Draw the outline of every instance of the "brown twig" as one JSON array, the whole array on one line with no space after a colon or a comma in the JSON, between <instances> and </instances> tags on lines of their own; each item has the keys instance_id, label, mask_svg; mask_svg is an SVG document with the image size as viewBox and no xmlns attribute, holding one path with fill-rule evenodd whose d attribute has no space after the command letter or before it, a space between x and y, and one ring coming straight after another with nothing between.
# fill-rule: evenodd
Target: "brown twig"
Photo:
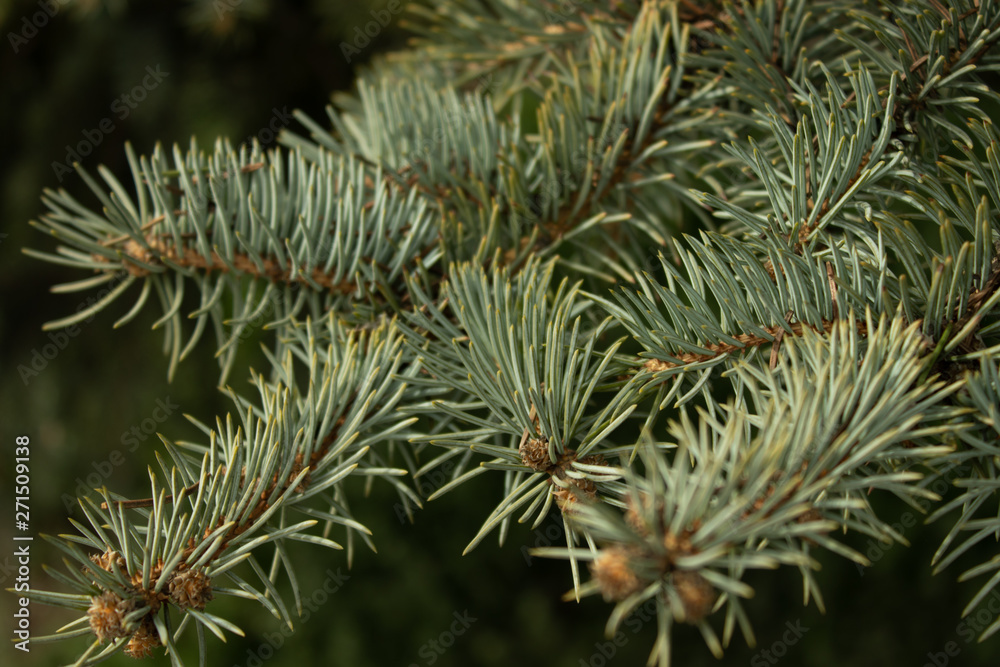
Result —
<instances>
[{"instance_id":1,"label":"brown twig","mask_svg":"<svg viewBox=\"0 0 1000 667\"><path fill-rule=\"evenodd\" d=\"M146 499L126 500L112 501L114 505L121 508L128 509L146 507L150 507L154 505L154 498L144 498ZM200 483L200 480L183 489L181 493L190 493L197 489ZM164 502L172 502L174 499L173 493L164 497ZM108 502L102 502L100 507L105 510L109 509Z\"/></svg>"}]
</instances>

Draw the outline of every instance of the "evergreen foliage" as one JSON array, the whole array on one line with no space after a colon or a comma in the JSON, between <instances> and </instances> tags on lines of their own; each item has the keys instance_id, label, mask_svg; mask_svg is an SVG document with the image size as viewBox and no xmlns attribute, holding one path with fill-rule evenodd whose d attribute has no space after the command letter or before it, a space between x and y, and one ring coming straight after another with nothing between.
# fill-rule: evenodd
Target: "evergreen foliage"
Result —
<instances>
[{"instance_id":1,"label":"evergreen foliage","mask_svg":"<svg viewBox=\"0 0 1000 667\"><path fill-rule=\"evenodd\" d=\"M24 252L88 274L54 291L88 291L118 281L96 305L45 326L66 327L111 307L125 325L144 308L157 308L171 374L210 328L233 413L206 425L202 442L163 441L160 472L150 471L149 500L128 500L108 489L79 501L87 522L72 521L79 532L51 539L68 555L66 572L53 571L71 592L32 592L35 600L81 610L80 617L48 638L87 637L78 665L91 664L119 650L139 658L164 649L178 665L177 643L196 640L203 665L210 659L205 632L242 634L235 622L212 613L211 598L226 595L255 600L290 627L301 608L300 587L288 555L294 541L349 551L375 539L355 517L341 483L352 474L392 485L408 513L424 504L413 477L452 460L451 480L430 497L463 492L463 482L483 474L503 477L503 491L466 550L493 534L503 541L513 520L538 525L553 512L562 515L567 542L536 553L569 561L575 599L597 593L610 602L609 631L650 599L657 605L658 633L649 661L669 665L672 623L694 623L717 656L737 632L753 644L745 574L752 569L794 566L802 575L805 600L824 605L813 572L820 549L866 565L868 560L839 537L848 530L885 541L907 541L874 511L872 496L893 495L951 526L931 565L945 569L982 541L1000 539L1000 317L1000 135L990 119L998 107L1000 4L987 0L689 2L685 0L453 0L409 5L412 48L377 59L320 122L298 113L304 132L283 134L283 150L218 143L130 157L132 186L100 168L101 183L78 165L98 204L81 203L65 191L45 191L48 214L34 225L59 240L57 249ZM262 323L272 332L267 373L250 372L257 393L246 397L228 386L238 346ZM999 557L965 566L959 578L980 580L967 614L1000 584ZM959 464L967 472L946 502L929 487ZM282 599L277 583L287 578L295 600ZM181 308L192 289L199 304L191 313Z\"/></svg>"}]
</instances>

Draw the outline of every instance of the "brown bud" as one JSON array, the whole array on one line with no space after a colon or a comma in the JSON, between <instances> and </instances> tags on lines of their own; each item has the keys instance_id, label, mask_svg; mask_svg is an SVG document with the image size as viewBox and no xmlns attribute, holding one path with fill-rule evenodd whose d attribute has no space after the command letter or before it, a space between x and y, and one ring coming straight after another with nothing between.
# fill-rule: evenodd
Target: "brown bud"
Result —
<instances>
[{"instance_id":1,"label":"brown bud","mask_svg":"<svg viewBox=\"0 0 1000 667\"><path fill-rule=\"evenodd\" d=\"M124 652L131 657L138 659L149 657L153 654L153 650L161 644L152 622L151 616L145 616L139 628L133 635L127 644Z\"/></svg>"},{"instance_id":2,"label":"brown bud","mask_svg":"<svg viewBox=\"0 0 1000 667\"><path fill-rule=\"evenodd\" d=\"M120 570L125 570L125 559L110 548L102 554L91 554L89 557L91 561L107 572L113 571L112 562L116 563Z\"/></svg>"},{"instance_id":3,"label":"brown bud","mask_svg":"<svg viewBox=\"0 0 1000 667\"><path fill-rule=\"evenodd\" d=\"M555 499L557 507L564 513L572 513L573 511L572 505L576 502L575 492L570 488L557 486L553 489L552 493Z\"/></svg>"},{"instance_id":4,"label":"brown bud","mask_svg":"<svg viewBox=\"0 0 1000 667\"><path fill-rule=\"evenodd\" d=\"M200 610L204 609L206 603L213 598L210 578L200 571L184 570L172 577L168 586L170 600L179 607Z\"/></svg>"},{"instance_id":5,"label":"brown bud","mask_svg":"<svg viewBox=\"0 0 1000 667\"><path fill-rule=\"evenodd\" d=\"M656 359L649 359L642 365L648 370L653 373L676 367L677 364Z\"/></svg>"},{"instance_id":6,"label":"brown bud","mask_svg":"<svg viewBox=\"0 0 1000 667\"><path fill-rule=\"evenodd\" d=\"M673 586L681 600L685 614L684 622L696 623L702 620L711 612L717 597L716 591L700 573L690 570L677 570L672 575Z\"/></svg>"},{"instance_id":7,"label":"brown bud","mask_svg":"<svg viewBox=\"0 0 1000 667\"><path fill-rule=\"evenodd\" d=\"M524 465L537 471L546 471L552 464L549 456L548 439L544 438L528 438L519 448L519 454Z\"/></svg>"},{"instance_id":8,"label":"brown bud","mask_svg":"<svg viewBox=\"0 0 1000 667\"><path fill-rule=\"evenodd\" d=\"M625 512L624 518L627 525L640 535L645 536L649 535L650 529L644 516L649 507L650 502L648 494L644 492L640 492L641 501L637 501L636 497L631 493L625 497L627 508Z\"/></svg>"},{"instance_id":9,"label":"brown bud","mask_svg":"<svg viewBox=\"0 0 1000 667\"><path fill-rule=\"evenodd\" d=\"M581 464L598 466L599 465L607 465L607 462L603 455L599 454L593 454L582 457L576 461Z\"/></svg>"},{"instance_id":10,"label":"brown bud","mask_svg":"<svg viewBox=\"0 0 1000 667\"><path fill-rule=\"evenodd\" d=\"M800 524L823 521L823 517L815 508L811 508L804 513L800 515L796 518L796 522Z\"/></svg>"},{"instance_id":11,"label":"brown bud","mask_svg":"<svg viewBox=\"0 0 1000 667\"><path fill-rule=\"evenodd\" d=\"M591 574L597 582L605 601L619 601L643 589L644 585L632 569L628 553L624 547L616 546L604 550L601 554L590 566Z\"/></svg>"},{"instance_id":12,"label":"brown bud","mask_svg":"<svg viewBox=\"0 0 1000 667\"><path fill-rule=\"evenodd\" d=\"M678 557L692 554L694 551L689 536L690 532L686 530L677 535L671 532L665 533L663 541L664 547L668 553L668 558L672 561Z\"/></svg>"},{"instance_id":13,"label":"brown bud","mask_svg":"<svg viewBox=\"0 0 1000 667\"><path fill-rule=\"evenodd\" d=\"M127 634L123 626L123 620L126 613L131 610L134 605L133 600L123 601L115 592L107 591L100 595L93 597L87 613L91 629L101 642L112 640L123 637Z\"/></svg>"},{"instance_id":14,"label":"brown bud","mask_svg":"<svg viewBox=\"0 0 1000 667\"><path fill-rule=\"evenodd\" d=\"M570 467L574 461L588 465L607 465L604 457L600 455L589 455L580 459L575 459L575 452L569 449L564 456L565 460L561 461L555 475L563 483L569 485L565 487L557 484L557 489L553 491L558 506L564 513L573 512L572 505L582 496L590 500L597 499L597 484L590 479L572 477L566 474L564 468Z\"/></svg>"},{"instance_id":15,"label":"brown bud","mask_svg":"<svg viewBox=\"0 0 1000 667\"><path fill-rule=\"evenodd\" d=\"M575 484L591 497L596 496L596 485L591 479L584 479L570 478ZM595 466L607 466L607 461L600 453L595 455L589 455L575 461L580 464ZM577 471L582 473L584 471Z\"/></svg>"}]
</instances>

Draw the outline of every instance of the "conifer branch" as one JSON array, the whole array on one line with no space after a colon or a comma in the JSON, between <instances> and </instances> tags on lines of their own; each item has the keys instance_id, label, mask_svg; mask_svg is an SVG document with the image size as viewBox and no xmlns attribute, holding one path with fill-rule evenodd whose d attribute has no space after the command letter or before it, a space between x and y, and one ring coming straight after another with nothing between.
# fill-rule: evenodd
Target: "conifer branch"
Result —
<instances>
[{"instance_id":1,"label":"conifer branch","mask_svg":"<svg viewBox=\"0 0 1000 667\"><path fill-rule=\"evenodd\" d=\"M264 322L274 330L270 380L253 373L259 402L230 392L238 409L212 429L193 418L208 443L164 443L167 452L146 499L84 498L77 534L52 539L73 565L57 578L76 594L32 591L35 600L75 608L84 615L53 638L93 635L78 664L92 664L121 649L137 658L162 645L176 665L181 630L243 632L206 605L218 594L254 599L288 625L292 616L277 589L283 571L296 598L299 584L282 545L297 540L339 549L339 543L310 531L320 521L347 534L348 561L355 538L374 548L369 531L352 516L341 482L353 474L390 483L408 514L423 501L405 480L452 461L450 476L428 499L459 491L473 476L494 475L503 485L465 551L495 533L502 544L514 520L538 526L554 510L565 528L566 545L536 552L569 560L573 599L600 592L609 603L612 632L640 603L654 601L659 626L650 661L669 666L672 623L695 624L716 656L738 628L752 642L746 572L788 564L801 571L806 599L823 600L812 570L819 548L866 565L867 560L836 536L850 530L878 540L906 541L876 510L868 494L892 495L938 519L955 514L933 564L945 569L1000 530L994 506L1000 475L1000 259L1000 141L983 101L1000 101L987 76L1000 65L1000 5L994 2L921 0L860 6L787 0L735 4L580 0L568 14L548 0L485 1L412 8L418 38L408 51L375 60L353 93L337 95L326 127L297 112L309 139L285 133L286 151L234 150L228 144L139 158L128 148L134 191L102 168L103 185L78 170L101 204L94 212L65 192L45 192L49 214L35 225L60 241L56 253L26 253L98 274L56 288L84 292L123 278L92 307L48 325L66 327L108 307L137 282L143 290L119 324L132 320L155 292L173 369L212 324L225 376L247 331ZM968 610L1000 583L994 558L967 567L960 580L990 573ZM947 498L929 485L961 464L960 488ZM199 296L193 332L181 328L181 307L190 288ZM256 560L265 545L274 543L270 572Z\"/></svg>"},{"instance_id":2,"label":"conifer branch","mask_svg":"<svg viewBox=\"0 0 1000 667\"><path fill-rule=\"evenodd\" d=\"M673 362L656 359L651 359L643 364L644 368L653 373L678 367L688 364L710 361L723 355L769 344L778 344L780 335L801 336L807 328L814 331L829 330L836 320L821 320L821 326L805 325L799 322L790 323L786 326L766 326L761 328L769 336L760 336L752 334L737 334L731 337L739 344L720 343L716 344L709 343L702 346L710 352L705 354L691 353L683 353L676 355L677 362ZM865 335L867 331L864 322L858 321L857 325L859 335Z\"/></svg>"}]
</instances>

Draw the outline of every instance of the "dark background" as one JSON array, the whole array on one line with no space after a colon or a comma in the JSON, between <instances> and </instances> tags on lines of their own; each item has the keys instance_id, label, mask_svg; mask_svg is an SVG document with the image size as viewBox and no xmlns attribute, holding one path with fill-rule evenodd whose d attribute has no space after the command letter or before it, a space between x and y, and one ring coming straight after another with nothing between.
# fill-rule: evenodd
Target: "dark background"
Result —
<instances>
[{"instance_id":1,"label":"dark background","mask_svg":"<svg viewBox=\"0 0 1000 667\"><path fill-rule=\"evenodd\" d=\"M181 407L156 429L172 440L201 438L181 412L209 422L229 409L229 402L214 387L218 374L207 337L168 385L161 333L148 331L156 315L153 307L119 331L110 326L127 308L128 297L82 327L40 374L23 381L16 367L30 364L33 353L52 341L40 325L74 312L81 294L49 294L50 286L83 277L77 272L23 256L22 246L52 251L55 244L27 224L45 211L39 199L44 189L64 187L90 206L97 203L74 172L59 180L53 166L107 116L116 126L82 162L94 174L101 163L129 184L123 145L130 141L138 153L150 153L157 141L186 148L192 134L206 150L219 135L237 142L267 126L277 109L301 109L320 121L331 91L350 88L352 69L379 51L406 46L399 14L350 65L339 47L385 3L380 0L344 2L189 2L92 0L66 3L33 34L23 24L42 9L37 2L0 2L0 275L3 313L0 324L0 422L3 434L0 481L10 518L0 519L0 584L12 587L13 517L11 482L14 436L29 435L32 443L32 533L72 532L64 502L88 474L104 469L106 485L130 497L144 497L156 447L152 437L114 466L107 463L127 430L151 417L158 399L169 399ZM499 496L497 480L481 478L418 512L414 526L398 521L393 496L377 484L369 497L354 483L353 507L374 532L379 554L360 549L349 572L344 554L301 544L294 555L307 596L323 583L327 569L350 574L343 586L273 652L260 648L279 623L258 606L219 599L209 609L243 627L248 638L209 639L210 665L256 665L256 655L269 665L548 665L564 667L643 664L655 636L654 623L630 623L612 657L602 629L611 607L595 596L578 604L559 601L572 582L565 562L524 559L521 546L545 545L543 533L516 526L503 548L488 540L467 557L459 556ZM906 529L913 547L893 546L862 577L855 565L821 552L819 578L826 597L827 615L802 605L800 574L791 570L751 575L758 596L747 603L760 645L751 650L737 637L721 665L770 664L757 652L780 640L788 622L809 629L781 661L791 665L922 665L953 640L961 652L950 664L997 665L1000 636L979 647L957 633L961 610L981 582L956 584L957 568L931 578L928 563L946 528L943 523ZM30 655L10 650L12 596L1 594L4 665L52 665L73 662L86 640L33 645ZM169 74L123 121L114 116L110 104L157 66ZM674 631L676 665L716 665L696 630L684 626ZM59 553L37 538L33 545L32 586L62 591L41 566L61 567ZM33 635L50 634L76 614L36 604L31 607ZM440 656L427 648L452 622L454 612L478 619ZM263 358L247 344L229 382L244 388L248 363L263 369ZM883 516L892 521L907 508L883 500ZM980 563L996 552L995 544L959 563ZM14 53L10 34L31 35ZM865 550L864 540L848 535L848 543ZM119 655L108 664L133 664ZM161 656L148 664L170 664Z\"/></svg>"}]
</instances>

